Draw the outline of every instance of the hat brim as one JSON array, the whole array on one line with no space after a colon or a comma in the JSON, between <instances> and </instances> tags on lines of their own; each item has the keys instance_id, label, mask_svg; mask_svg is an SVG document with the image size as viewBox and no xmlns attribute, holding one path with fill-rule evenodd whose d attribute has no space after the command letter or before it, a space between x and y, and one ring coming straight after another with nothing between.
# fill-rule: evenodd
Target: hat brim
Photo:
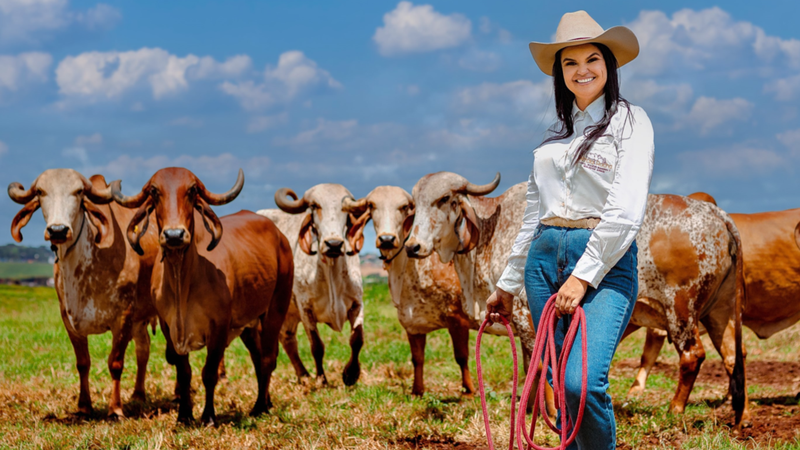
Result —
<instances>
[{"instance_id":1,"label":"hat brim","mask_svg":"<svg viewBox=\"0 0 800 450\"><path fill-rule=\"evenodd\" d=\"M618 67L623 66L637 57L639 53L639 43L634 33L626 27L622 26L618 26L609 29L595 38L591 38L552 43L548 43L530 42L529 47L530 51L539 68L546 74L552 76L556 53L563 48L582 45L592 43L598 43L606 45L612 52L617 60Z\"/></svg>"}]
</instances>

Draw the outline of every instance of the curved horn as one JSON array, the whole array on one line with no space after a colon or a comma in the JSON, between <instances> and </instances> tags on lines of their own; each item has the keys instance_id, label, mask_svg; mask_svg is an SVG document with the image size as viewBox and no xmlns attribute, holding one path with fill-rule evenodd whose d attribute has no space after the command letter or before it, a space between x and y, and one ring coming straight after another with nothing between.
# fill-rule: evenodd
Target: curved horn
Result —
<instances>
[{"instance_id":1,"label":"curved horn","mask_svg":"<svg viewBox=\"0 0 800 450\"><path fill-rule=\"evenodd\" d=\"M139 193L134 196L128 197L121 193L121 180L114 180L110 185L112 197L115 202L127 208L139 208L149 195L148 189L149 185L149 180Z\"/></svg>"},{"instance_id":2,"label":"curved horn","mask_svg":"<svg viewBox=\"0 0 800 450\"><path fill-rule=\"evenodd\" d=\"M113 199L111 188L109 185L102 189L95 188L92 182L84 177L82 174L78 174L80 177L84 185L84 195L95 204L109 204ZM116 181L121 182L121 179ZM103 179L105 184L104 177Z\"/></svg>"},{"instance_id":3,"label":"curved horn","mask_svg":"<svg viewBox=\"0 0 800 450\"><path fill-rule=\"evenodd\" d=\"M279 188L275 194L275 202L279 208L285 212L292 214L298 214L303 212L307 209L308 203L305 198L298 198L295 192L288 188ZM286 197L291 197L293 201L288 200Z\"/></svg>"},{"instance_id":4,"label":"curved horn","mask_svg":"<svg viewBox=\"0 0 800 450\"><path fill-rule=\"evenodd\" d=\"M490 193L497 188L500 182L501 177L499 171L495 177L493 181L487 184L483 185L476 185L468 182L466 186L463 190L465 193L476 196L481 196L486 195Z\"/></svg>"},{"instance_id":5,"label":"curved horn","mask_svg":"<svg viewBox=\"0 0 800 450\"><path fill-rule=\"evenodd\" d=\"M198 183L199 191L200 194L205 201L211 205L217 206L226 204L231 202L238 196L242 189L244 184L244 176L243 171L240 167L238 174L237 179L233 187L227 192L220 194L215 194L208 191L202 183Z\"/></svg>"},{"instance_id":6,"label":"curved horn","mask_svg":"<svg viewBox=\"0 0 800 450\"><path fill-rule=\"evenodd\" d=\"M362 212L366 206L367 202L366 198L356 200L350 197L345 197L342 201L342 208L343 212L351 213L356 212Z\"/></svg>"},{"instance_id":7,"label":"curved horn","mask_svg":"<svg viewBox=\"0 0 800 450\"><path fill-rule=\"evenodd\" d=\"M8 189L8 194L11 199L17 203L22 204L26 204L32 200L36 195L36 184L38 180L38 176L34 181L29 189L25 190L22 184L17 182L13 182L9 184Z\"/></svg>"}]
</instances>

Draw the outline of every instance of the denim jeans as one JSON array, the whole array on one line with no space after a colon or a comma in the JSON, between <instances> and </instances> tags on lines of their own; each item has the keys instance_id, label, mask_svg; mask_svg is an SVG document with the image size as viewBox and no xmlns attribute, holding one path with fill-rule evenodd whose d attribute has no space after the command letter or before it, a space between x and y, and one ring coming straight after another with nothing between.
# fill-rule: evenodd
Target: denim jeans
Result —
<instances>
[{"instance_id":1,"label":"denim jeans","mask_svg":"<svg viewBox=\"0 0 800 450\"><path fill-rule=\"evenodd\" d=\"M568 449L616 449L616 425L611 398L607 391L609 386L608 373L613 356L632 313L638 288L637 273L637 249L635 241L625 254L603 279L597 289L589 286L582 303L586 315L588 383L585 411L578 435ZM525 274L525 284L530 309L537 329L546 302L567 280L584 251L592 230L539 225L534 235L526 261ZM566 392L568 413L574 422L580 401L582 378L581 334L579 330L567 364L564 383ZM558 353L570 323L571 316L564 316L557 325L556 340Z\"/></svg>"}]
</instances>

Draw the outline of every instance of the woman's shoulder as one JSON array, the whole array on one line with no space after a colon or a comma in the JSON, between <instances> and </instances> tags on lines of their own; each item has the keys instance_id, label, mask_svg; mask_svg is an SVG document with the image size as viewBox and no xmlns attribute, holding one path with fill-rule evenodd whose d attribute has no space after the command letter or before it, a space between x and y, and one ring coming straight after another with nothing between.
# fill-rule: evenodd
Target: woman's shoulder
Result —
<instances>
[{"instance_id":1,"label":"woman's shoulder","mask_svg":"<svg viewBox=\"0 0 800 450\"><path fill-rule=\"evenodd\" d=\"M620 132L631 127L641 127L652 128L652 125L648 115L642 107L630 103L626 101L621 101L618 105L618 111L612 119L612 123Z\"/></svg>"}]
</instances>

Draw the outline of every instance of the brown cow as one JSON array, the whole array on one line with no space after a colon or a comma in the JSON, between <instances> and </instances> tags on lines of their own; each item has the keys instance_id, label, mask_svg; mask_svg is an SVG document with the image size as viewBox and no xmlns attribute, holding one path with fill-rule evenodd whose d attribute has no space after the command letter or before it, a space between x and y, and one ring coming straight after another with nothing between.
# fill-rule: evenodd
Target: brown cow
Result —
<instances>
[{"instance_id":1,"label":"brown cow","mask_svg":"<svg viewBox=\"0 0 800 450\"><path fill-rule=\"evenodd\" d=\"M392 186L379 186L371 191L366 197L357 201L345 201L345 210L357 213L365 211L357 220L364 223L372 219L376 234L376 244L389 275L389 289L401 324L406 331L411 350L414 369L413 395L422 395L425 389L423 376L425 357L426 335L435 330L447 328L453 343L455 358L461 370L463 393L469 395L475 393L468 366L469 354L469 329L478 329L479 324L467 316L462 309L462 292L453 264L443 264L436 258L410 259L403 248L414 218L414 203L412 197L403 188Z\"/></svg>"},{"instance_id":2,"label":"brown cow","mask_svg":"<svg viewBox=\"0 0 800 450\"><path fill-rule=\"evenodd\" d=\"M46 222L45 239L50 241L57 256L54 272L55 283L62 319L75 353L80 380L80 393L78 399L78 413L90 415L93 411L89 383L91 363L87 336L112 332L112 346L107 365L112 378L112 390L108 408L109 415L123 416L120 392L120 382L127 345L132 338L136 344L137 372L133 400L144 400L146 368L150 349L150 340L146 327L155 317L150 291L150 279L156 252L154 247L140 257L125 244L122 229L131 220L132 212L115 204L107 205L111 200L111 193L102 176L94 175L90 181L72 169L51 169L42 173L26 191L20 183L10 183L8 192L13 201L26 205L12 221L11 234L17 242L23 241L20 229L26 225L37 208L41 207ZM155 232L148 232L141 238L144 243L155 243Z\"/></svg>"},{"instance_id":3,"label":"brown cow","mask_svg":"<svg viewBox=\"0 0 800 450\"><path fill-rule=\"evenodd\" d=\"M139 253L143 252L141 236L148 228L150 211L154 211L160 253L154 266L151 288L155 304L168 345L167 361L177 366L180 401L178 422L192 422L191 375L188 354L203 347L208 349L202 376L207 398L201 420L206 425L215 425L214 390L218 380L218 367L228 344L238 335L249 350L258 382L257 400L250 414L254 416L268 411L270 407L269 386L271 375L276 366L278 350L278 336L290 302L293 277L292 255L287 239L270 220L245 210L218 219L209 205L223 205L234 200L243 187L244 177L240 169L236 184L228 193L212 194L194 174L184 168L166 168L156 172L137 195L130 197L122 195L119 180L111 185L114 200L127 208L138 208L127 229L127 236L131 246Z\"/></svg>"},{"instance_id":4,"label":"brown cow","mask_svg":"<svg viewBox=\"0 0 800 450\"><path fill-rule=\"evenodd\" d=\"M800 285L797 281L800 277L800 246L797 242L800 237L800 209L790 209L785 211L750 214L730 214L740 233L742 243L743 263L746 296L748 300L743 312L743 324L755 332L759 338L765 339L797 322L800 318L800 302L794 301L800 297ZM648 327L647 337L636 382L629 392L629 396L643 391L647 377L658 356L664 341L661 330ZM733 343L729 342L723 345L731 347Z\"/></svg>"}]
</instances>

